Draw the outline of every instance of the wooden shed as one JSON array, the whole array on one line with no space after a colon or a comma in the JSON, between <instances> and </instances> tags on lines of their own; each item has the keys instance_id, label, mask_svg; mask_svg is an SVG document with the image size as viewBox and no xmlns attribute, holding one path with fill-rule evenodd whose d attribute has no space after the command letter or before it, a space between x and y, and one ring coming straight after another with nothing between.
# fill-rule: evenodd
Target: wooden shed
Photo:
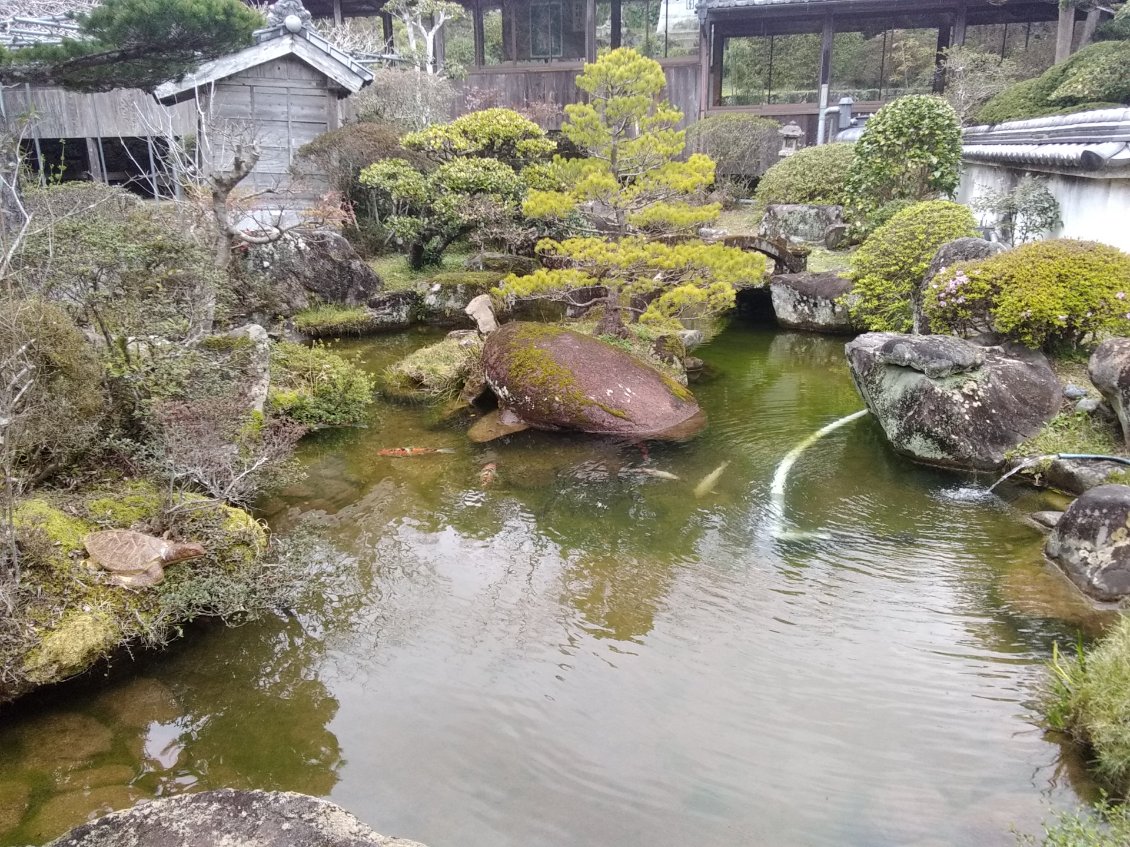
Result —
<instances>
[{"instance_id":1,"label":"wooden shed","mask_svg":"<svg viewBox=\"0 0 1130 847\"><path fill-rule=\"evenodd\" d=\"M284 22L257 32L255 44L243 50L207 63L178 81L168 83L155 90L157 101L168 107L190 101L195 102L199 136L212 135L203 168L228 168L233 144L215 140L218 135L252 136L261 150L260 160L243 186L263 191L292 191L308 197L326 192L328 185L315 177L296 184L289 173L298 149L318 136L342 124L341 99L370 83L373 73L318 35L310 26L308 13L304 20L293 14Z\"/></svg>"}]
</instances>

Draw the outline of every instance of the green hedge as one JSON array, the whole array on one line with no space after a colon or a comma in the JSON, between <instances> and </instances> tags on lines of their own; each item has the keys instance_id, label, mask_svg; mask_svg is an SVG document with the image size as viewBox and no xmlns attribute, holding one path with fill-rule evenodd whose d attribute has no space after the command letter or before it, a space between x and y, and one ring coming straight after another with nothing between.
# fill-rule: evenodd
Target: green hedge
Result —
<instances>
[{"instance_id":1,"label":"green hedge","mask_svg":"<svg viewBox=\"0 0 1130 847\"><path fill-rule=\"evenodd\" d=\"M1089 335L1130 332L1130 255L1108 245L1071 239L1057 239L1026 244L987 259L957 264L937 276L925 290L923 306L934 328L959 332L990 328L1031 347L1060 343L1075 344Z\"/></svg>"},{"instance_id":2,"label":"green hedge","mask_svg":"<svg viewBox=\"0 0 1130 847\"><path fill-rule=\"evenodd\" d=\"M355 363L317 343L308 347L297 343L281 342L273 346L270 365L271 383L269 402L273 410L311 428L338 426L356 426L366 423L375 388L375 380Z\"/></svg>"},{"instance_id":3,"label":"green hedge","mask_svg":"<svg viewBox=\"0 0 1130 847\"><path fill-rule=\"evenodd\" d=\"M854 144L834 143L824 145L804 148L774 165L761 178L754 196L756 213L761 214L770 204L805 204L844 205L847 178L854 156Z\"/></svg>"},{"instance_id":4,"label":"green hedge","mask_svg":"<svg viewBox=\"0 0 1130 847\"><path fill-rule=\"evenodd\" d=\"M856 299L851 312L860 325L874 331L908 332L912 325L912 296L939 247L953 240L974 235L975 222L969 208L949 201L933 200L915 204L897 213L870 236L852 258L853 295Z\"/></svg>"}]
</instances>

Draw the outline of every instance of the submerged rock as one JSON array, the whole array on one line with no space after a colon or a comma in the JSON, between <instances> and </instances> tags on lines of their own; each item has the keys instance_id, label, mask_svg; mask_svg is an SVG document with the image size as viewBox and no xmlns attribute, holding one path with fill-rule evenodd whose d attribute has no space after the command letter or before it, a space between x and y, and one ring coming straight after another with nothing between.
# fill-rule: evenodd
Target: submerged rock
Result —
<instances>
[{"instance_id":1,"label":"submerged rock","mask_svg":"<svg viewBox=\"0 0 1130 847\"><path fill-rule=\"evenodd\" d=\"M1113 338L1102 342L1096 349L1089 360L1088 369L1089 375L1093 383L1113 409L1119 421L1126 443L1130 445L1130 338Z\"/></svg>"},{"instance_id":2,"label":"submerged rock","mask_svg":"<svg viewBox=\"0 0 1130 847\"><path fill-rule=\"evenodd\" d=\"M975 470L997 470L1005 463L1005 452L1036 433L1060 410L1061 387L1043 354L1014 347L981 347L949 336L914 336L889 333L867 333L846 344L846 352L853 380L870 411L877 418L893 448L919 462L939 466Z\"/></svg>"},{"instance_id":3,"label":"submerged rock","mask_svg":"<svg viewBox=\"0 0 1130 847\"><path fill-rule=\"evenodd\" d=\"M1072 503L1054 528L1046 543L1045 551L1084 593L1099 601L1118 601L1130 594L1130 485L1104 485L1089 490Z\"/></svg>"},{"instance_id":4,"label":"submerged rock","mask_svg":"<svg viewBox=\"0 0 1130 847\"><path fill-rule=\"evenodd\" d=\"M483 361L486 378L502 409L530 427L546 430L564 430L642 438L682 438L693 434L705 425L705 418L691 393L677 381L620 349L601 340L559 327L513 321L489 336L484 346Z\"/></svg>"},{"instance_id":5,"label":"submerged rock","mask_svg":"<svg viewBox=\"0 0 1130 847\"><path fill-rule=\"evenodd\" d=\"M417 842L380 835L338 806L327 801L291 792L241 791L229 788L145 802L79 826L50 843L49 847L185 847L189 845L253 845L257 847L423 847Z\"/></svg>"},{"instance_id":6,"label":"submerged rock","mask_svg":"<svg viewBox=\"0 0 1130 847\"><path fill-rule=\"evenodd\" d=\"M853 285L852 281L833 273L819 273L806 272L797 274L783 274L772 277L770 286L773 308L778 323L783 327L810 331L834 333L852 333L853 327L849 310L844 298L850 295Z\"/></svg>"}]
</instances>

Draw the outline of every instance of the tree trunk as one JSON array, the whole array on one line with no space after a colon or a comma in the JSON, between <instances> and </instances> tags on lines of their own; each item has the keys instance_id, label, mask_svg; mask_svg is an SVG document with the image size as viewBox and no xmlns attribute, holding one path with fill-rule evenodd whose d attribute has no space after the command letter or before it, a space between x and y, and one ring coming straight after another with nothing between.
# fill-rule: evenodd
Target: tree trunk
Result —
<instances>
[{"instance_id":1,"label":"tree trunk","mask_svg":"<svg viewBox=\"0 0 1130 847\"><path fill-rule=\"evenodd\" d=\"M595 333L598 336L609 336L619 338L625 338L629 334L623 320L623 313L615 293L610 292L604 302L604 311L597 325Z\"/></svg>"},{"instance_id":2,"label":"tree trunk","mask_svg":"<svg viewBox=\"0 0 1130 847\"><path fill-rule=\"evenodd\" d=\"M1057 33L1055 59L1056 64L1063 62L1070 57L1072 50L1072 42L1074 30L1075 14L1075 8L1071 0L1060 0L1059 15Z\"/></svg>"},{"instance_id":3,"label":"tree trunk","mask_svg":"<svg viewBox=\"0 0 1130 847\"><path fill-rule=\"evenodd\" d=\"M408 263L410 268L414 270L421 270L425 265L425 258L426 252L424 243L418 242L414 242L409 246L408 257Z\"/></svg>"}]
</instances>

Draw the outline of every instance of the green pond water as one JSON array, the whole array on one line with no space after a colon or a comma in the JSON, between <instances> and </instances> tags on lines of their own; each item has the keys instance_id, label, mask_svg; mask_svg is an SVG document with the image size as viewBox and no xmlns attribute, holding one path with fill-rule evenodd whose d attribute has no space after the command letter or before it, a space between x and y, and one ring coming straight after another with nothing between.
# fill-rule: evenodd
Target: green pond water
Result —
<instances>
[{"instance_id":1,"label":"green pond water","mask_svg":"<svg viewBox=\"0 0 1130 847\"><path fill-rule=\"evenodd\" d=\"M700 351L712 372L694 387L711 424L689 444L652 444L646 466L675 474L679 481L640 476L641 449L615 442L528 432L491 445L471 445L460 423L442 423L426 408L379 404L369 429L318 435L300 453L309 475L261 503L263 516L282 534L307 522L325 539L310 549L338 575L312 608L238 628L199 625L167 651L118 663L111 673L30 699L0 714L0 844L41 843L97 811L141 799L222 786L293 790L331 798L379 830L442 847L609 845L1010 845L1012 827L1035 833L1045 815L1090 793L1078 762L1039 729L1036 699L1051 644L1095 632L1101 621L1041 558L1042 537L1021 518L1049 500L1017 489L986 497L985 481L917 467L891 454L870 418L851 422L811 447L792 470L782 516L771 507L770 487L777 462L805 435L861 406L843 363L842 340L732 326ZM438 336L412 333L346 344L376 370ZM454 452L404 459L379 458L379 448L441 446ZM695 497L696 483L724 462L730 462L711 494ZM488 462L498 465L495 483L484 489L479 473Z\"/></svg>"}]
</instances>

